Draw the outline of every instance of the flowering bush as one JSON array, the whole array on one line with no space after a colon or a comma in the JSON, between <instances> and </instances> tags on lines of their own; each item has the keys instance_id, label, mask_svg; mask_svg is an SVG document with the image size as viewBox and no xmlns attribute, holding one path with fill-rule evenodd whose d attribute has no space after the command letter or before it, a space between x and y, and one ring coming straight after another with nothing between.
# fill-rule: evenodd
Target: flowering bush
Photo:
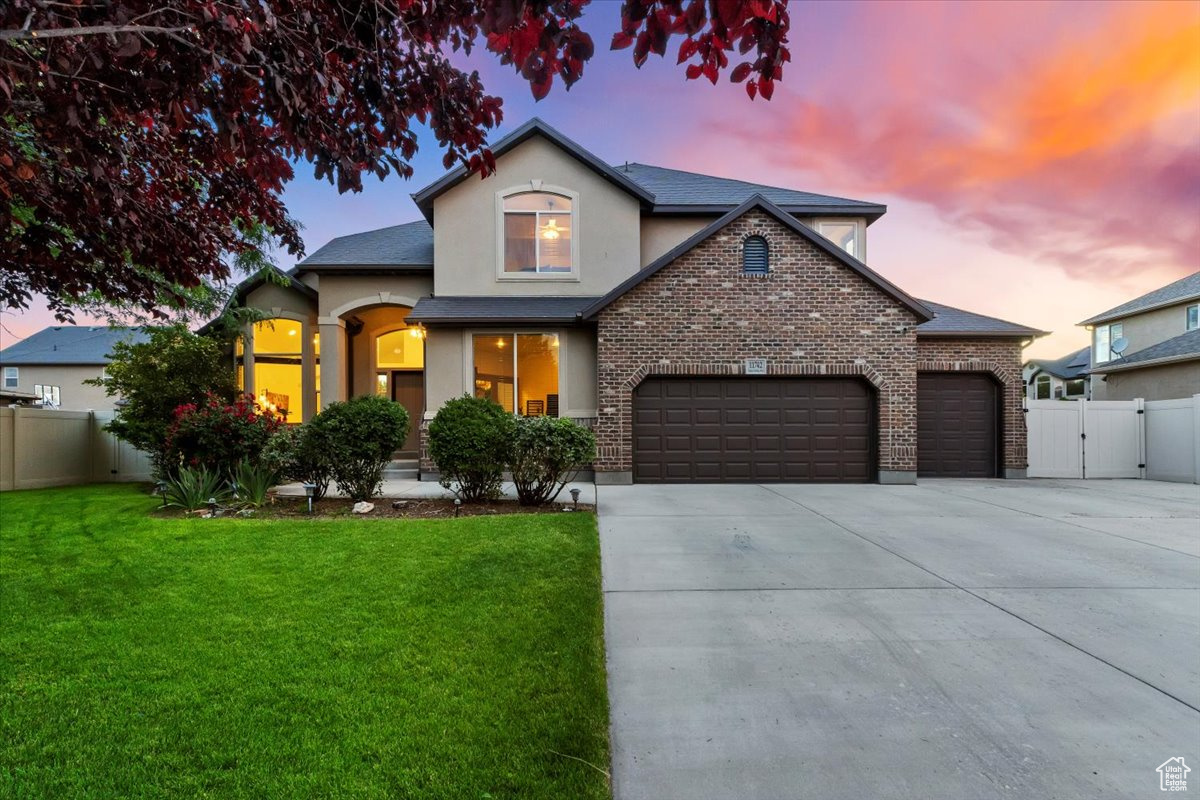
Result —
<instances>
[{"instance_id":1,"label":"flowering bush","mask_svg":"<svg viewBox=\"0 0 1200 800\"><path fill-rule=\"evenodd\" d=\"M257 465L269 440L283 425L283 420L272 412L259 410L250 395L241 395L231 402L226 402L216 395L209 393L202 405L191 403L178 406L174 413L174 420L168 429L166 444L168 462L174 470L182 466L195 468L203 466L226 474L242 461Z\"/></svg>"}]
</instances>

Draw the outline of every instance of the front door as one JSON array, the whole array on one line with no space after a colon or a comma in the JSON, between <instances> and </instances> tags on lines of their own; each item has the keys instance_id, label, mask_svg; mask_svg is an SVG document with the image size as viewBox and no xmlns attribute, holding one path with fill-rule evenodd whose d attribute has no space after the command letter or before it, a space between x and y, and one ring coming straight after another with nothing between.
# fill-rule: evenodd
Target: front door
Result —
<instances>
[{"instance_id":1,"label":"front door","mask_svg":"<svg viewBox=\"0 0 1200 800\"><path fill-rule=\"evenodd\" d=\"M392 400L403 405L409 414L410 424L409 434L401 448L402 454L413 457L418 457L418 433L424 411L423 371L411 371L392 370L390 374L390 395Z\"/></svg>"}]
</instances>

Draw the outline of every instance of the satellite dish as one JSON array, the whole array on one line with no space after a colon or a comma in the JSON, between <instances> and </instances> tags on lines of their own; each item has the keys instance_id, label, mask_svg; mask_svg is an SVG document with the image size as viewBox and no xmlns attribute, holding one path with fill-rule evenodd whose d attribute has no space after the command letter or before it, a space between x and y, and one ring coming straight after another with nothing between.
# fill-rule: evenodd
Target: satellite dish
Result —
<instances>
[{"instance_id":1,"label":"satellite dish","mask_svg":"<svg viewBox=\"0 0 1200 800\"><path fill-rule=\"evenodd\" d=\"M1110 348L1115 355L1120 356L1127 348L1129 344L1127 337L1120 337L1113 341Z\"/></svg>"}]
</instances>

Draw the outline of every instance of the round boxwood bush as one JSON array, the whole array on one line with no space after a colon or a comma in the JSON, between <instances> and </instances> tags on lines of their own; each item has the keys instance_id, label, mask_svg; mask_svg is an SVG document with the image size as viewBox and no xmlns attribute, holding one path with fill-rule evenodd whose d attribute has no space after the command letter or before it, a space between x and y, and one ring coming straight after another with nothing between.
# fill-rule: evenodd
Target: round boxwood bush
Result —
<instances>
[{"instance_id":1,"label":"round boxwood bush","mask_svg":"<svg viewBox=\"0 0 1200 800\"><path fill-rule=\"evenodd\" d=\"M406 439L409 428L408 412L400 405L377 395L364 395L342 402L331 403L305 425L304 436L326 448L332 478L341 492L356 501L369 499L380 491L384 470L394 452Z\"/></svg>"},{"instance_id":2,"label":"round boxwood bush","mask_svg":"<svg viewBox=\"0 0 1200 800\"><path fill-rule=\"evenodd\" d=\"M516 418L489 399L464 396L446 402L431 421L428 432L429 454L440 474L439 482L445 487L455 490L464 503L499 497L503 472L508 458Z\"/></svg>"},{"instance_id":3,"label":"round boxwood bush","mask_svg":"<svg viewBox=\"0 0 1200 800\"><path fill-rule=\"evenodd\" d=\"M582 466L594 460L596 449L595 437L592 431L569 419L539 416L519 418L516 422L509 459L511 473L521 505L542 505L553 501Z\"/></svg>"}]
</instances>

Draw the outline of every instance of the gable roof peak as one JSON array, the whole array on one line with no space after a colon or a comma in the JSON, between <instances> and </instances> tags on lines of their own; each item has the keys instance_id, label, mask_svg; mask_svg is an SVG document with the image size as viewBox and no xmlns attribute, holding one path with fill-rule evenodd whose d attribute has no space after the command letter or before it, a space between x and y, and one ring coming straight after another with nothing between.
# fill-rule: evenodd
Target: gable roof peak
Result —
<instances>
[{"instance_id":1,"label":"gable roof peak","mask_svg":"<svg viewBox=\"0 0 1200 800\"><path fill-rule=\"evenodd\" d=\"M619 188L636 197L644 207L652 207L655 201L654 194L593 154L538 117L533 117L502 138L489 148L496 159L534 136L541 136ZM412 199L429 222L433 223L433 201L439 196L468 178L475 173L461 164L424 188L412 194Z\"/></svg>"},{"instance_id":2,"label":"gable roof peak","mask_svg":"<svg viewBox=\"0 0 1200 800\"><path fill-rule=\"evenodd\" d=\"M852 270L911 311L923 322L934 318L931 309L890 282L822 235L812 230L760 193L756 193L734 208L643 268L583 310L583 318L592 318L626 293L751 210L760 210Z\"/></svg>"}]
</instances>

